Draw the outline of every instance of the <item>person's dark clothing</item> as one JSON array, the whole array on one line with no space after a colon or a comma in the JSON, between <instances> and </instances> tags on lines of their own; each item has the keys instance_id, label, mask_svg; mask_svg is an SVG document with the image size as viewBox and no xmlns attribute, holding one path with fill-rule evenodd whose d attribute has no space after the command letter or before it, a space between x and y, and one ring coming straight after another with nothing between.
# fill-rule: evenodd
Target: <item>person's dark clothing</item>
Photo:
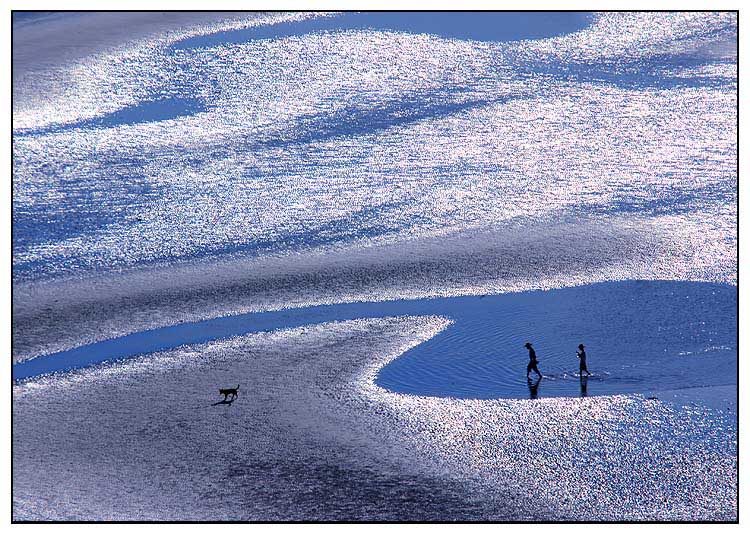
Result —
<instances>
[{"instance_id":1,"label":"person's dark clothing","mask_svg":"<svg viewBox=\"0 0 750 534\"><path fill-rule=\"evenodd\" d=\"M529 351L529 356L530 360L527 369L527 378L532 370L538 375L542 376L537 367L537 361L535 352L532 347L527 347Z\"/></svg>"},{"instance_id":2,"label":"person's dark clothing","mask_svg":"<svg viewBox=\"0 0 750 534\"><path fill-rule=\"evenodd\" d=\"M586 354L584 349L581 349L577 354L579 358L579 372L582 373L585 371L587 374L591 374L590 373L587 368L586 359Z\"/></svg>"}]
</instances>

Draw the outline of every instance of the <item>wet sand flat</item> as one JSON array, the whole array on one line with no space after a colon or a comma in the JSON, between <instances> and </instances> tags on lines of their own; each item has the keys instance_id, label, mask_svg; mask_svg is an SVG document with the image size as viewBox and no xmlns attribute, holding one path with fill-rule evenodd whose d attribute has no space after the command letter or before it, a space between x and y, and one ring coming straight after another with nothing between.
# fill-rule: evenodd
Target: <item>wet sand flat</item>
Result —
<instances>
[{"instance_id":1,"label":"wet sand flat","mask_svg":"<svg viewBox=\"0 0 750 534\"><path fill-rule=\"evenodd\" d=\"M667 403L638 396L612 396L583 399L473 400L402 395L381 389L373 381L380 368L408 348L448 326L441 318L399 318L323 324L187 347L120 364L75 372L63 377L37 379L14 387L14 519L151 519L332 520L336 519L405 520L538 520L565 519L730 520L736 516L736 430L732 433L732 419L703 407L682 411ZM240 382L240 397L231 405L216 405L219 387L231 387Z\"/></svg>"}]
</instances>

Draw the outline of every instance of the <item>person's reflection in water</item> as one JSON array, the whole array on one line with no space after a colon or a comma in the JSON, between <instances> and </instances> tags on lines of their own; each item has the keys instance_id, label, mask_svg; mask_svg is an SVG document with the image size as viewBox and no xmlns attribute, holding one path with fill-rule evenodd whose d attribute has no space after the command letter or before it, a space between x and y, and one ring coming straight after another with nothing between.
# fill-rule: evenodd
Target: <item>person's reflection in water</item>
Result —
<instances>
[{"instance_id":1,"label":"person's reflection in water","mask_svg":"<svg viewBox=\"0 0 750 534\"><path fill-rule=\"evenodd\" d=\"M542 378L541 374L533 381L529 376L527 379L528 388L529 388L530 399L536 399L538 396L538 388Z\"/></svg>"},{"instance_id":2,"label":"person's reflection in water","mask_svg":"<svg viewBox=\"0 0 750 534\"><path fill-rule=\"evenodd\" d=\"M581 397L587 397L587 388L588 376L580 376Z\"/></svg>"}]
</instances>

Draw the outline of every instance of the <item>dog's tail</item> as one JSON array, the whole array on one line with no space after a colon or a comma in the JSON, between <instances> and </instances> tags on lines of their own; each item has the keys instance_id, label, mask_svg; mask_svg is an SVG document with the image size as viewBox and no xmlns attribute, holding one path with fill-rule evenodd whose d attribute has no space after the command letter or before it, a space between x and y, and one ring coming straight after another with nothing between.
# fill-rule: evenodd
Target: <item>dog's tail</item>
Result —
<instances>
[{"instance_id":1,"label":"dog's tail","mask_svg":"<svg viewBox=\"0 0 750 534\"><path fill-rule=\"evenodd\" d=\"M238 390L240 388L240 384L239 383L236 389Z\"/></svg>"}]
</instances>

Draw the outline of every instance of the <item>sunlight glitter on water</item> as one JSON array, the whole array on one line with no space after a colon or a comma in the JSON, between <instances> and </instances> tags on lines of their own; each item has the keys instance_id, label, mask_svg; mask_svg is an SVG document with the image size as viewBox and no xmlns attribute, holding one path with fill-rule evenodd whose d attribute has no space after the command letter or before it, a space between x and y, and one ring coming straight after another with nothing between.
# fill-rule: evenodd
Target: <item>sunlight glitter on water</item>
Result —
<instances>
[{"instance_id":1,"label":"sunlight glitter on water","mask_svg":"<svg viewBox=\"0 0 750 534\"><path fill-rule=\"evenodd\" d=\"M22 279L237 253L254 255L339 245L368 246L478 227L491 228L513 219L628 212L650 217L664 213L679 215L706 231L717 227L729 238L717 252L731 263L736 247L732 237L736 217L722 212L734 206L736 78L697 76L666 86L667 72L682 60L664 55L675 35L698 50L697 68L727 60L700 56L706 47L732 33L732 17L632 16L608 14L583 31L549 40L558 61L567 62L575 77L547 72L541 63L517 59L538 53L546 40L507 44L447 40L432 36L355 31L303 35L194 50L163 51L150 61L143 85L177 97L198 95L207 111L169 120L17 137L15 141L14 277ZM139 62L123 57L111 63L103 77L110 80L128 77ZM606 58L622 54L621 65L628 67L638 49L637 70L596 63L593 49ZM100 83L82 101L109 101ZM609 34L617 26L640 30L620 34L622 43ZM673 240L691 247L690 237L674 233ZM619 74L608 79L596 73L603 68ZM655 69L662 74L656 78L643 74Z\"/></svg>"},{"instance_id":2,"label":"sunlight glitter on water","mask_svg":"<svg viewBox=\"0 0 750 534\"><path fill-rule=\"evenodd\" d=\"M221 340L209 337L178 348L14 385L14 519L454 520L736 520L736 429L729 382L699 383L713 361L729 376L736 365L733 297L737 280L737 15L730 13L600 13L542 38L481 40L387 27L353 28L334 16L312 23L309 15L88 13L14 24L13 360L21 361L165 327L210 327L251 312L305 313L304 306L333 305L333 322ZM621 320L635 312L620 297L612 325L636 327L608 354L614 333L595 311L580 314L592 334L590 367L605 380L587 384L592 398L546 398L555 388L580 387L571 348L581 341L570 320L579 311L537 309L538 324L523 324L524 313L497 306L489 313L514 325L505 331L450 316L486 300L519 297L502 293L536 290L591 291L595 281L631 284L684 284L691 299L704 281L722 285L697 308L655 298L640 322ZM349 304L379 309L435 296L463 306L408 310L421 317L336 317ZM633 362L618 360L617 353L644 345L638 334L655 335L647 317L670 310L667 352L629 354ZM527 356L519 345L533 337L548 376L534 394L522 378ZM221 412L205 410L218 387L234 385L239 374L249 402ZM454 353L470 346L473 356L420 368L406 359L444 342ZM701 393L658 389L686 385L711 385L713 405L697 402ZM463 398L501 390L514 399ZM489 357L506 344L507 362ZM472 379L441 385L446 375ZM326 31L296 31L321 23Z\"/></svg>"}]
</instances>

